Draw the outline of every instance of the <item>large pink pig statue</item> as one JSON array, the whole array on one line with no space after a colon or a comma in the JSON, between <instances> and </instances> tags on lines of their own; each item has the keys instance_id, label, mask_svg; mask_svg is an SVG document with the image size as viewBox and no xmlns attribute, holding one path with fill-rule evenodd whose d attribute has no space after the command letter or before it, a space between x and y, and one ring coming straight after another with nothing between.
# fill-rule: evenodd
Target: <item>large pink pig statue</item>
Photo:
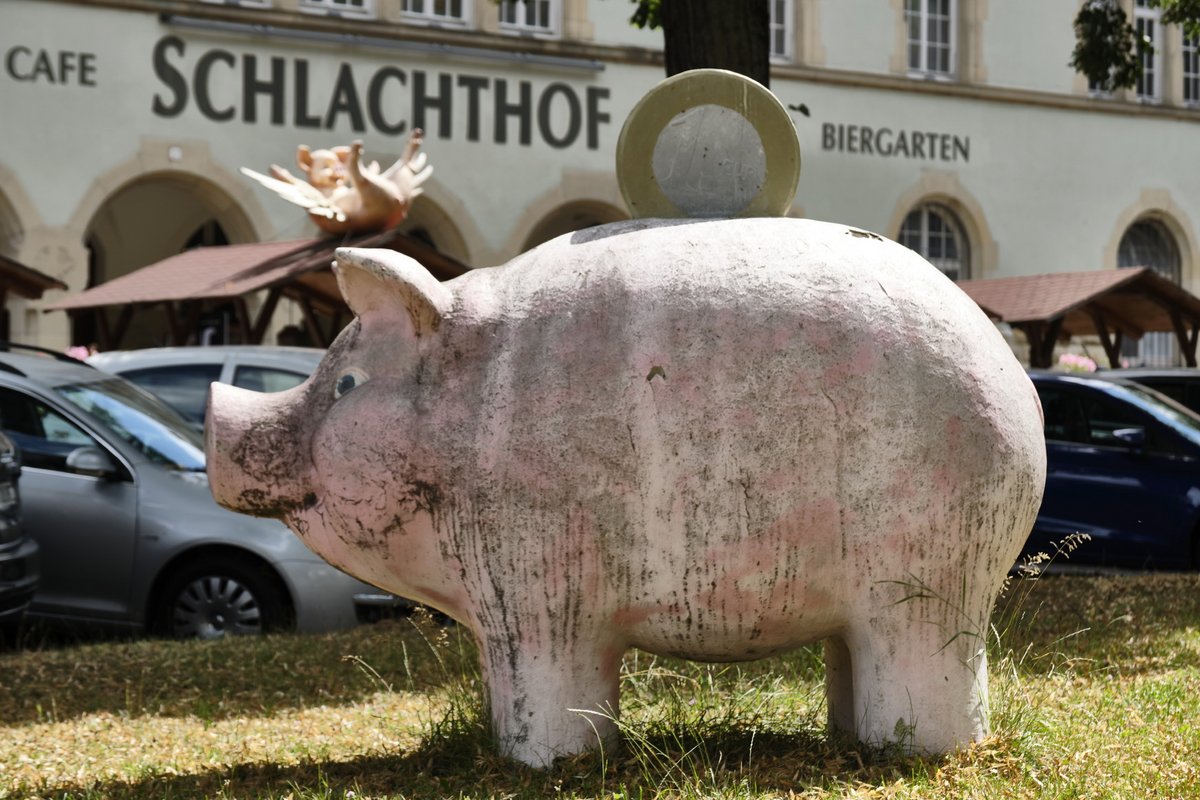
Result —
<instances>
[{"instance_id":1,"label":"large pink pig statue","mask_svg":"<svg viewBox=\"0 0 1200 800\"><path fill-rule=\"evenodd\" d=\"M711 662L757 659L825 639L830 724L872 744L893 741L922 752L945 752L982 737L988 730L985 639L992 603L1034 520L1043 490L1045 460L1039 402L1024 371L987 317L938 270L901 245L845 226L788 218L619 222L560 237L503 265L440 283L409 257L383 250L338 250L336 268L342 293L355 315L310 381L283 394L257 394L214 383L207 436L212 492L228 508L284 520L323 558L361 579L440 609L469 628L479 642L495 732L510 757L539 766L613 736L622 654L629 648Z\"/></svg>"}]
</instances>

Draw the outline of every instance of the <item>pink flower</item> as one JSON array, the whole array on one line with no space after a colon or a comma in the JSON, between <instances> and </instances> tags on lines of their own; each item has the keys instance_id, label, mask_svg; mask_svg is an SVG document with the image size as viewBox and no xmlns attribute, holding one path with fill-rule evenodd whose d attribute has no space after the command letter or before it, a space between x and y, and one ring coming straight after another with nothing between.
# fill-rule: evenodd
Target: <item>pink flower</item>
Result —
<instances>
[{"instance_id":1,"label":"pink flower","mask_svg":"<svg viewBox=\"0 0 1200 800\"><path fill-rule=\"evenodd\" d=\"M1062 369L1069 372L1093 372L1097 370L1097 366L1094 360L1086 356L1070 353L1064 353L1059 357L1058 366Z\"/></svg>"}]
</instances>

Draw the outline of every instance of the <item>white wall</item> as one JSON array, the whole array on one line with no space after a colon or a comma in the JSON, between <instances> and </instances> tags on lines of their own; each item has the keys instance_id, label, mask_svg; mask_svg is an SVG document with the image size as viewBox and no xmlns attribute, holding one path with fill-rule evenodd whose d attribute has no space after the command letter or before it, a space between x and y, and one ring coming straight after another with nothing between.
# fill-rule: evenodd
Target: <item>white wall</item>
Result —
<instances>
[{"instance_id":1,"label":"white wall","mask_svg":"<svg viewBox=\"0 0 1200 800\"><path fill-rule=\"evenodd\" d=\"M631 25L629 21L636 6L628 0L588 0L588 13L594 28L594 42L598 44L637 47L659 50L663 48L662 30L639 29Z\"/></svg>"},{"instance_id":2,"label":"white wall","mask_svg":"<svg viewBox=\"0 0 1200 800\"><path fill-rule=\"evenodd\" d=\"M1081 4L1075 0L990 0L984 28L984 41L987 76L989 85L1062 93L1072 93L1076 73L1068 65L1075 44L1073 22Z\"/></svg>"},{"instance_id":3,"label":"white wall","mask_svg":"<svg viewBox=\"0 0 1200 800\"><path fill-rule=\"evenodd\" d=\"M888 0L812 0L820 2L819 19L825 55L825 66L832 69L849 70L882 74L890 73L892 60L896 46L897 12ZM810 0L793 0L797 2L806 2Z\"/></svg>"}]
</instances>

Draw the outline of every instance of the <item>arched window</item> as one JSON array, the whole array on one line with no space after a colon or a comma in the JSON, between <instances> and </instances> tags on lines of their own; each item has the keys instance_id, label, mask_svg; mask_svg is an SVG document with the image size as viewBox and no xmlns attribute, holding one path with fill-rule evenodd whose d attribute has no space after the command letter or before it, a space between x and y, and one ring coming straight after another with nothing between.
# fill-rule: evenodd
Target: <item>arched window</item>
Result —
<instances>
[{"instance_id":1,"label":"arched window","mask_svg":"<svg viewBox=\"0 0 1200 800\"><path fill-rule=\"evenodd\" d=\"M1118 267L1124 268L1135 267L1149 267L1162 276L1179 284L1181 277L1181 259L1178 247L1173 236L1161 222L1153 219L1144 219L1136 222L1127 229L1119 244L1118 251Z\"/></svg>"},{"instance_id":2,"label":"arched window","mask_svg":"<svg viewBox=\"0 0 1200 800\"><path fill-rule=\"evenodd\" d=\"M900 243L919 253L953 280L970 278L969 262L969 245L961 223L954 213L943 205L928 203L917 207L904 218L899 234Z\"/></svg>"},{"instance_id":3,"label":"arched window","mask_svg":"<svg viewBox=\"0 0 1200 800\"><path fill-rule=\"evenodd\" d=\"M1178 245L1170 232L1162 222L1152 219L1144 219L1134 222L1124 233L1118 247L1118 268L1149 267L1160 275L1176 283L1180 283L1182 262ZM1173 334L1161 332L1148 332L1138 341L1125 340L1121 353L1134 365L1157 366L1173 366L1179 364L1179 352L1177 340Z\"/></svg>"}]
</instances>

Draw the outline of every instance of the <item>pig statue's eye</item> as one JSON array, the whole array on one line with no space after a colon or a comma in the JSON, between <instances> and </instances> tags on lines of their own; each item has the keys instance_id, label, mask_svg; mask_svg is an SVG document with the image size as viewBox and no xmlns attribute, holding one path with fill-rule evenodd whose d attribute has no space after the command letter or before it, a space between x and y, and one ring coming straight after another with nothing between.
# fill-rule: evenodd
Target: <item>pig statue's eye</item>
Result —
<instances>
[{"instance_id":1,"label":"pig statue's eye","mask_svg":"<svg viewBox=\"0 0 1200 800\"><path fill-rule=\"evenodd\" d=\"M338 377L334 387L334 399L342 398L341 397L368 380L366 373L359 369L355 368L350 368Z\"/></svg>"}]
</instances>

